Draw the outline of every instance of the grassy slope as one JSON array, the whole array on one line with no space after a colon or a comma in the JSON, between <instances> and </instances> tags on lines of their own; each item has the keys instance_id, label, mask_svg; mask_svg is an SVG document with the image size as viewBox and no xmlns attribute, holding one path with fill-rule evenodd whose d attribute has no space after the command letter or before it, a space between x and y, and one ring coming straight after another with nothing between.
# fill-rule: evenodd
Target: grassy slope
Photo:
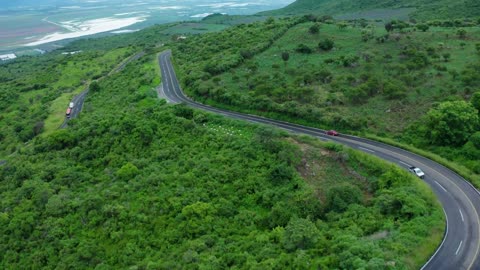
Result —
<instances>
[{"instance_id":1,"label":"grassy slope","mask_svg":"<svg viewBox=\"0 0 480 270\"><path fill-rule=\"evenodd\" d=\"M215 89L221 89L231 95L257 97L264 95L281 104L293 100L304 106L312 106L320 111L320 118L307 120L305 115L298 117L290 117L283 113L276 114L266 109L262 111L249 109L250 104L241 104L233 106L245 111L259 113L287 120L329 128L342 128L341 123L332 119L348 119L347 123L355 123L353 127L378 134L398 137L413 123L423 115L436 103L451 99L468 99L475 86L465 86L458 75L454 80L450 72L461 73L468 65L479 62L475 46L480 40L480 27L467 28L467 39L458 38L456 28L445 28L433 27L426 32L416 31L391 34L389 39L383 43L378 43L373 39L367 42L361 42L362 29L355 27L340 29L335 25L322 24L319 34L313 35L307 32L312 23L305 23L294 27L268 49L240 67L201 83L213 89L207 96L206 101L216 105L225 106L220 97L214 98ZM363 84L361 77L365 75L382 80L392 80L394 84L405 87L405 98L389 98L379 93L361 102L352 102L347 98L349 91ZM439 58L428 57L430 62L425 68L406 70L411 60L403 55L404 48L413 48L426 54L428 48L434 49ZM320 70L328 70L332 75L332 82L326 83L315 81L306 85L301 82L306 74L313 74ZM318 43L327 38L334 40L335 49L329 52L323 52L316 49ZM346 68L336 62L342 57L357 56L361 58L355 66ZM301 42L315 49L313 54L304 54L294 51ZM384 27L374 27L372 31L376 37L386 35ZM290 52L290 59L285 66L280 54L286 51ZM447 63L442 57L445 53L451 55ZM325 61L331 59L335 62L326 65ZM369 63L364 59L364 55L369 55ZM254 65L256 72L251 72ZM391 59L384 58L391 55Z\"/></svg>"},{"instance_id":2,"label":"grassy slope","mask_svg":"<svg viewBox=\"0 0 480 270\"><path fill-rule=\"evenodd\" d=\"M255 88L248 92L247 82L258 77L267 79L262 81L268 83L271 91L265 93L275 99L275 88L280 87L286 82L290 83L303 76L303 72L308 73L313 70L328 69L333 75L334 84L313 83L314 98L302 101L306 103L321 107L328 108L327 112L334 112L365 120L370 130L379 133L397 134L428 110L433 104L446 98L446 93L464 97L460 81L451 79L447 72L439 72L434 69L433 64L445 67L449 70L462 71L467 65L477 62L476 57L468 57L475 54L475 44L480 41L480 28L469 28L469 40L463 40L455 37L455 29L439 28L434 28L427 32L414 32L402 36L401 40L397 42L392 40L378 45L375 41L361 42L361 29L351 27L341 30L335 25L322 24L319 35L308 34L308 30L312 23L307 23L296 26L290 30L269 49L258 55L248 63L220 76L221 82L216 82L229 91L245 94L255 94ZM367 73L374 76L391 78L395 76L394 69L398 64L406 63L401 58L401 51L406 46L437 47L444 46L442 53L451 53L451 59L448 63L440 59L434 61L431 67L424 70L409 72L413 77L421 76L413 86L409 88L407 97L400 101L387 99L382 96L375 97L364 103L350 103L345 100L341 101L346 105L326 105L333 92L340 100L344 99L342 91L335 82L341 80L347 76L359 77ZM356 68L345 68L336 64L325 64L326 59L337 59L343 56L360 55L367 53L373 56L369 64L362 60ZM312 54L305 54L294 52L300 42L316 49L318 42L328 38L335 41L335 49L330 52L316 52ZM283 51L290 51L290 59L285 66L280 56ZM254 75L248 75L250 62L256 63L258 67ZM377 27L374 31L378 37L387 33L383 27ZM393 60L384 60L386 54L393 56ZM277 100L284 100L285 96L278 96Z\"/></svg>"},{"instance_id":3,"label":"grassy slope","mask_svg":"<svg viewBox=\"0 0 480 270\"><path fill-rule=\"evenodd\" d=\"M432 19L471 18L480 17L480 3L475 0L470 0L464 1L458 0L454 1L444 0L433 1L429 0L403 0L399 1L385 0L378 1L374 0L361 0L357 1L349 0L299 0L284 8L274 11L262 13L262 14L279 15L305 14L312 13L334 15L338 15L355 12L383 9L387 14L391 9L408 8L412 8L417 9L410 15L415 18L428 20Z\"/></svg>"}]
</instances>

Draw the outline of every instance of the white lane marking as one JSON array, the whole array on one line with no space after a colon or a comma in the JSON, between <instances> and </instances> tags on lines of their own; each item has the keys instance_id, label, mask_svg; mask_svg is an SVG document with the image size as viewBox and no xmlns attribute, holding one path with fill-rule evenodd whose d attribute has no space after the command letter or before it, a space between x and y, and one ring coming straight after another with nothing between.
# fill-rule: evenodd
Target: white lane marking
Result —
<instances>
[{"instance_id":1,"label":"white lane marking","mask_svg":"<svg viewBox=\"0 0 480 270\"><path fill-rule=\"evenodd\" d=\"M444 237L440 245L435 252L430 258L423 266L420 270L424 270L428 265L435 257L442 248L443 247L448 235L449 231L449 223L447 214L444 208L443 210L445 217L446 221L446 225Z\"/></svg>"},{"instance_id":2,"label":"white lane marking","mask_svg":"<svg viewBox=\"0 0 480 270\"><path fill-rule=\"evenodd\" d=\"M375 153L375 151L367 148L362 147L358 147L359 149L373 153Z\"/></svg>"},{"instance_id":3,"label":"white lane marking","mask_svg":"<svg viewBox=\"0 0 480 270\"><path fill-rule=\"evenodd\" d=\"M406 165L408 167L413 167L411 165L406 163L402 161L399 161L400 163Z\"/></svg>"},{"instance_id":4,"label":"white lane marking","mask_svg":"<svg viewBox=\"0 0 480 270\"><path fill-rule=\"evenodd\" d=\"M463 214L460 208L459 211L459 212L461 216L462 222L466 221L464 219L464 218Z\"/></svg>"},{"instance_id":5,"label":"white lane marking","mask_svg":"<svg viewBox=\"0 0 480 270\"><path fill-rule=\"evenodd\" d=\"M440 183L435 180L435 182L439 187L440 185L440 188L444 190L446 193L447 191Z\"/></svg>"},{"instance_id":6,"label":"white lane marking","mask_svg":"<svg viewBox=\"0 0 480 270\"><path fill-rule=\"evenodd\" d=\"M455 255L459 255L458 254L462 246L463 242L464 241L461 241L456 251Z\"/></svg>"}]
</instances>

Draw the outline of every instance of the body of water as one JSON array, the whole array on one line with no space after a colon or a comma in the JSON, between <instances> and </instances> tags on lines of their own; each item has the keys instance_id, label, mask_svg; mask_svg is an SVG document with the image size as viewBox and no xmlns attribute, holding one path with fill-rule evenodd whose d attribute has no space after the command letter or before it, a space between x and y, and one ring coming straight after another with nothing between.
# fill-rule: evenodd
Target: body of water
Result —
<instances>
[{"instance_id":1,"label":"body of water","mask_svg":"<svg viewBox=\"0 0 480 270\"><path fill-rule=\"evenodd\" d=\"M135 31L153 24L180 21L198 20L213 13L222 13L232 15L249 15L262 11L280 8L289 4L295 0L260 0L256 1L240 0L223 1L209 0L141 0L128 1L110 0L43 0L36 1L19 1L17 6L11 3L0 5L0 51L7 52L20 48L35 48L44 44L74 38L107 32L118 33L123 33Z\"/></svg>"}]
</instances>

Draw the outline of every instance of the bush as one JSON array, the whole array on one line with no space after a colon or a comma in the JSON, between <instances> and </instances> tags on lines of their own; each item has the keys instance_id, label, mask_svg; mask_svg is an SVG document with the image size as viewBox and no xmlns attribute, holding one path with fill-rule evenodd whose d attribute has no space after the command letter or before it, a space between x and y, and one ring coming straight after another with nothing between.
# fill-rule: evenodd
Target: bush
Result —
<instances>
[{"instance_id":1,"label":"bush","mask_svg":"<svg viewBox=\"0 0 480 270\"><path fill-rule=\"evenodd\" d=\"M314 51L311 48L304 44L299 44L296 49L297 52L305 54L310 54Z\"/></svg>"},{"instance_id":2,"label":"bush","mask_svg":"<svg viewBox=\"0 0 480 270\"><path fill-rule=\"evenodd\" d=\"M119 169L116 173L117 177L121 180L127 181L133 178L139 173L139 169L133 164L129 162L128 162Z\"/></svg>"},{"instance_id":3,"label":"bush","mask_svg":"<svg viewBox=\"0 0 480 270\"><path fill-rule=\"evenodd\" d=\"M317 242L320 233L316 227L311 221L307 219L297 218L292 218L289 222L285 229L283 242L286 249L292 251L296 249L306 249L311 247Z\"/></svg>"},{"instance_id":4,"label":"bush","mask_svg":"<svg viewBox=\"0 0 480 270\"><path fill-rule=\"evenodd\" d=\"M446 145L455 146L463 145L473 133L477 130L479 123L478 111L469 103L462 101L454 101L452 102L446 102L442 103L436 108L431 109L426 116L426 125L428 130L426 138L430 140L431 143L444 146Z\"/></svg>"},{"instance_id":5,"label":"bush","mask_svg":"<svg viewBox=\"0 0 480 270\"><path fill-rule=\"evenodd\" d=\"M429 28L430 27L426 24L420 24L416 26L416 28L423 32L426 32Z\"/></svg>"},{"instance_id":6,"label":"bush","mask_svg":"<svg viewBox=\"0 0 480 270\"><path fill-rule=\"evenodd\" d=\"M274 166L270 174L270 180L275 183L282 183L287 182L291 180L295 174L295 172L292 168L292 167L285 163L281 163Z\"/></svg>"},{"instance_id":7,"label":"bush","mask_svg":"<svg viewBox=\"0 0 480 270\"><path fill-rule=\"evenodd\" d=\"M334 47L334 41L330 39L326 39L322 41L318 44L319 49L326 51L329 51L333 49Z\"/></svg>"},{"instance_id":8,"label":"bush","mask_svg":"<svg viewBox=\"0 0 480 270\"><path fill-rule=\"evenodd\" d=\"M309 33L312 34L318 34L319 32L320 26L317 24L312 25L309 29Z\"/></svg>"},{"instance_id":9,"label":"bush","mask_svg":"<svg viewBox=\"0 0 480 270\"><path fill-rule=\"evenodd\" d=\"M89 87L90 91L94 92L98 92L100 89L100 87L97 81L93 81L90 85Z\"/></svg>"},{"instance_id":10,"label":"bush","mask_svg":"<svg viewBox=\"0 0 480 270\"><path fill-rule=\"evenodd\" d=\"M348 184L344 184L342 185L334 186L327 191L326 196L327 211L342 212L346 210L350 204L361 204L363 200L363 195L361 190L356 186Z\"/></svg>"}]
</instances>

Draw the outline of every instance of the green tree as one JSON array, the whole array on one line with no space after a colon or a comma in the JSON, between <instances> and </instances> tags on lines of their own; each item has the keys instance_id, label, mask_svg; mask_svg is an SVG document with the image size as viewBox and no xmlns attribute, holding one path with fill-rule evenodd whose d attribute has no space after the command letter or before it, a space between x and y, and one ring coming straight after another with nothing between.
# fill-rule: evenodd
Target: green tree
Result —
<instances>
[{"instance_id":1,"label":"green tree","mask_svg":"<svg viewBox=\"0 0 480 270\"><path fill-rule=\"evenodd\" d=\"M425 24L420 24L416 26L417 28L418 29L423 32L425 32L429 29L429 25Z\"/></svg>"},{"instance_id":2,"label":"green tree","mask_svg":"<svg viewBox=\"0 0 480 270\"><path fill-rule=\"evenodd\" d=\"M349 25L345 22L342 22L337 25L340 30L343 30L347 28L348 26Z\"/></svg>"},{"instance_id":3,"label":"green tree","mask_svg":"<svg viewBox=\"0 0 480 270\"><path fill-rule=\"evenodd\" d=\"M270 175L270 180L275 183L282 183L290 181L294 175L294 171L288 164L284 163L282 163L275 165L272 169Z\"/></svg>"},{"instance_id":4,"label":"green tree","mask_svg":"<svg viewBox=\"0 0 480 270\"><path fill-rule=\"evenodd\" d=\"M193 109L192 109L185 104L181 103L183 104L178 104L174 106L174 114L179 117L181 117L187 119L193 119L194 115L194 113Z\"/></svg>"},{"instance_id":5,"label":"green tree","mask_svg":"<svg viewBox=\"0 0 480 270\"><path fill-rule=\"evenodd\" d=\"M43 121L39 121L34 125L33 130L33 132L35 136L39 134L43 131L44 126L44 122Z\"/></svg>"},{"instance_id":6,"label":"green tree","mask_svg":"<svg viewBox=\"0 0 480 270\"><path fill-rule=\"evenodd\" d=\"M297 52L305 54L309 54L313 52L311 48L308 46L304 44L299 44L296 49Z\"/></svg>"},{"instance_id":7,"label":"green tree","mask_svg":"<svg viewBox=\"0 0 480 270\"><path fill-rule=\"evenodd\" d=\"M394 26L393 26L392 22L388 22L385 24L385 28L387 32L390 32L394 30Z\"/></svg>"},{"instance_id":8,"label":"green tree","mask_svg":"<svg viewBox=\"0 0 480 270\"><path fill-rule=\"evenodd\" d=\"M90 91L94 92L98 92L100 89L100 87L97 81L93 81L90 85L89 87Z\"/></svg>"},{"instance_id":9,"label":"green tree","mask_svg":"<svg viewBox=\"0 0 480 270\"><path fill-rule=\"evenodd\" d=\"M283 240L284 247L288 250L292 251L296 249L306 249L311 247L319 240L320 233L314 224L310 220L306 219L299 218L293 217L289 222L285 229L285 232Z\"/></svg>"},{"instance_id":10,"label":"green tree","mask_svg":"<svg viewBox=\"0 0 480 270\"><path fill-rule=\"evenodd\" d=\"M281 54L282 59L284 62L285 66L286 66L290 58L290 56L289 52L282 52L282 56Z\"/></svg>"},{"instance_id":11,"label":"green tree","mask_svg":"<svg viewBox=\"0 0 480 270\"><path fill-rule=\"evenodd\" d=\"M451 54L449 53L444 53L442 56L445 62L448 62L450 59L451 58Z\"/></svg>"},{"instance_id":12,"label":"green tree","mask_svg":"<svg viewBox=\"0 0 480 270\"><path fill-rule=\"evenodd\" d=\"M471 141L472 143L476 148L480 150L480 131L478 131L472 135L469 139L470 143Z\"/></svg>"},{"instance_id":13,"label":"green tree","mask_svg":"<svg viewBox=\"0 0 480 270\"><path fill-rule=\"evenodd\" d=\"M249 59L253 58L254 54L252 51L248 50L242 50L241 49L240 54L243 59Z\"/></svg>"},{"instance_id":14,"label":"green tree","mask_svg":"<svg viewBox=\"0 0 480 270\"><path fill-rule=\"evenodd\" d=\"M464 29L459 29L457 32L457 36L462 39L466 38L467 34L467 31Z\"/></svg>"},{"instance_id":15,"label":"green tree","mask_svg":"<svg viewBox=\"0 0 480 270\"><path fill-rule=\"evenodd\" d=\"M317 24L312 25L309 29L309 33L312 34L318 34L319 32L320 26Z\"/></svg>"},{"instance_id":16,"label":"green tree","mask_svg":"<svg viewBox=\"0 0 480 270\"><path fill-rule=\"evenodd\" d=\"M138 173L139 175L139 169L133 164L129 162L128 162L119 169L116 173L117 177L121 180L128 180L133 179Z\"/></svg>"},{"instance_id":17,"label":"green tree","mask_svg":"<svg viewBox=\"0 0 480 270\"><path fill-rule=\"evenodd\" d=\"M463 145L479 126L479 119L478 112L471 104L464 101L454 101L450 102L441 103L438 107L432 109L427 113L426 117L427 137L432 144L441 145L449 145L454 146Z\"/></svg>"},{"instance_id":18,"label":"green tree","mask_svg":"<svg viewBox=\"0 0 480 270\"><path fill-rule=\"evenodd\" d=\"M339 185L331 187L327 192L326 196L327 210L332 211L338 212L342 212L346 210L350 204L361 204L363 200L363 195L361 190L356 186L348 184L342 184L344 185Z\"/></svg>"},{"instance_id":19,"label":"green tree","mask_svg":"<svg viewBox=\"0 0 480 270\"><path fill-rule=\"evenodd\" d=\"M326 51L329 51L333 49L334 47L334 41L328 38L320 42L319 43L318 45L319 49Z\"/></svg>"},{"instance_id":20,"label":"green tree","mask_svg":"<svg viewBox=\"0 0 480 270\"><path fill-rule=\"evenodd\" d=\"M480 112L480 91L476 91L478 92L475 92L472 96L470 100L470 102L475 109Z\"/></svg>"}]
</instances>

